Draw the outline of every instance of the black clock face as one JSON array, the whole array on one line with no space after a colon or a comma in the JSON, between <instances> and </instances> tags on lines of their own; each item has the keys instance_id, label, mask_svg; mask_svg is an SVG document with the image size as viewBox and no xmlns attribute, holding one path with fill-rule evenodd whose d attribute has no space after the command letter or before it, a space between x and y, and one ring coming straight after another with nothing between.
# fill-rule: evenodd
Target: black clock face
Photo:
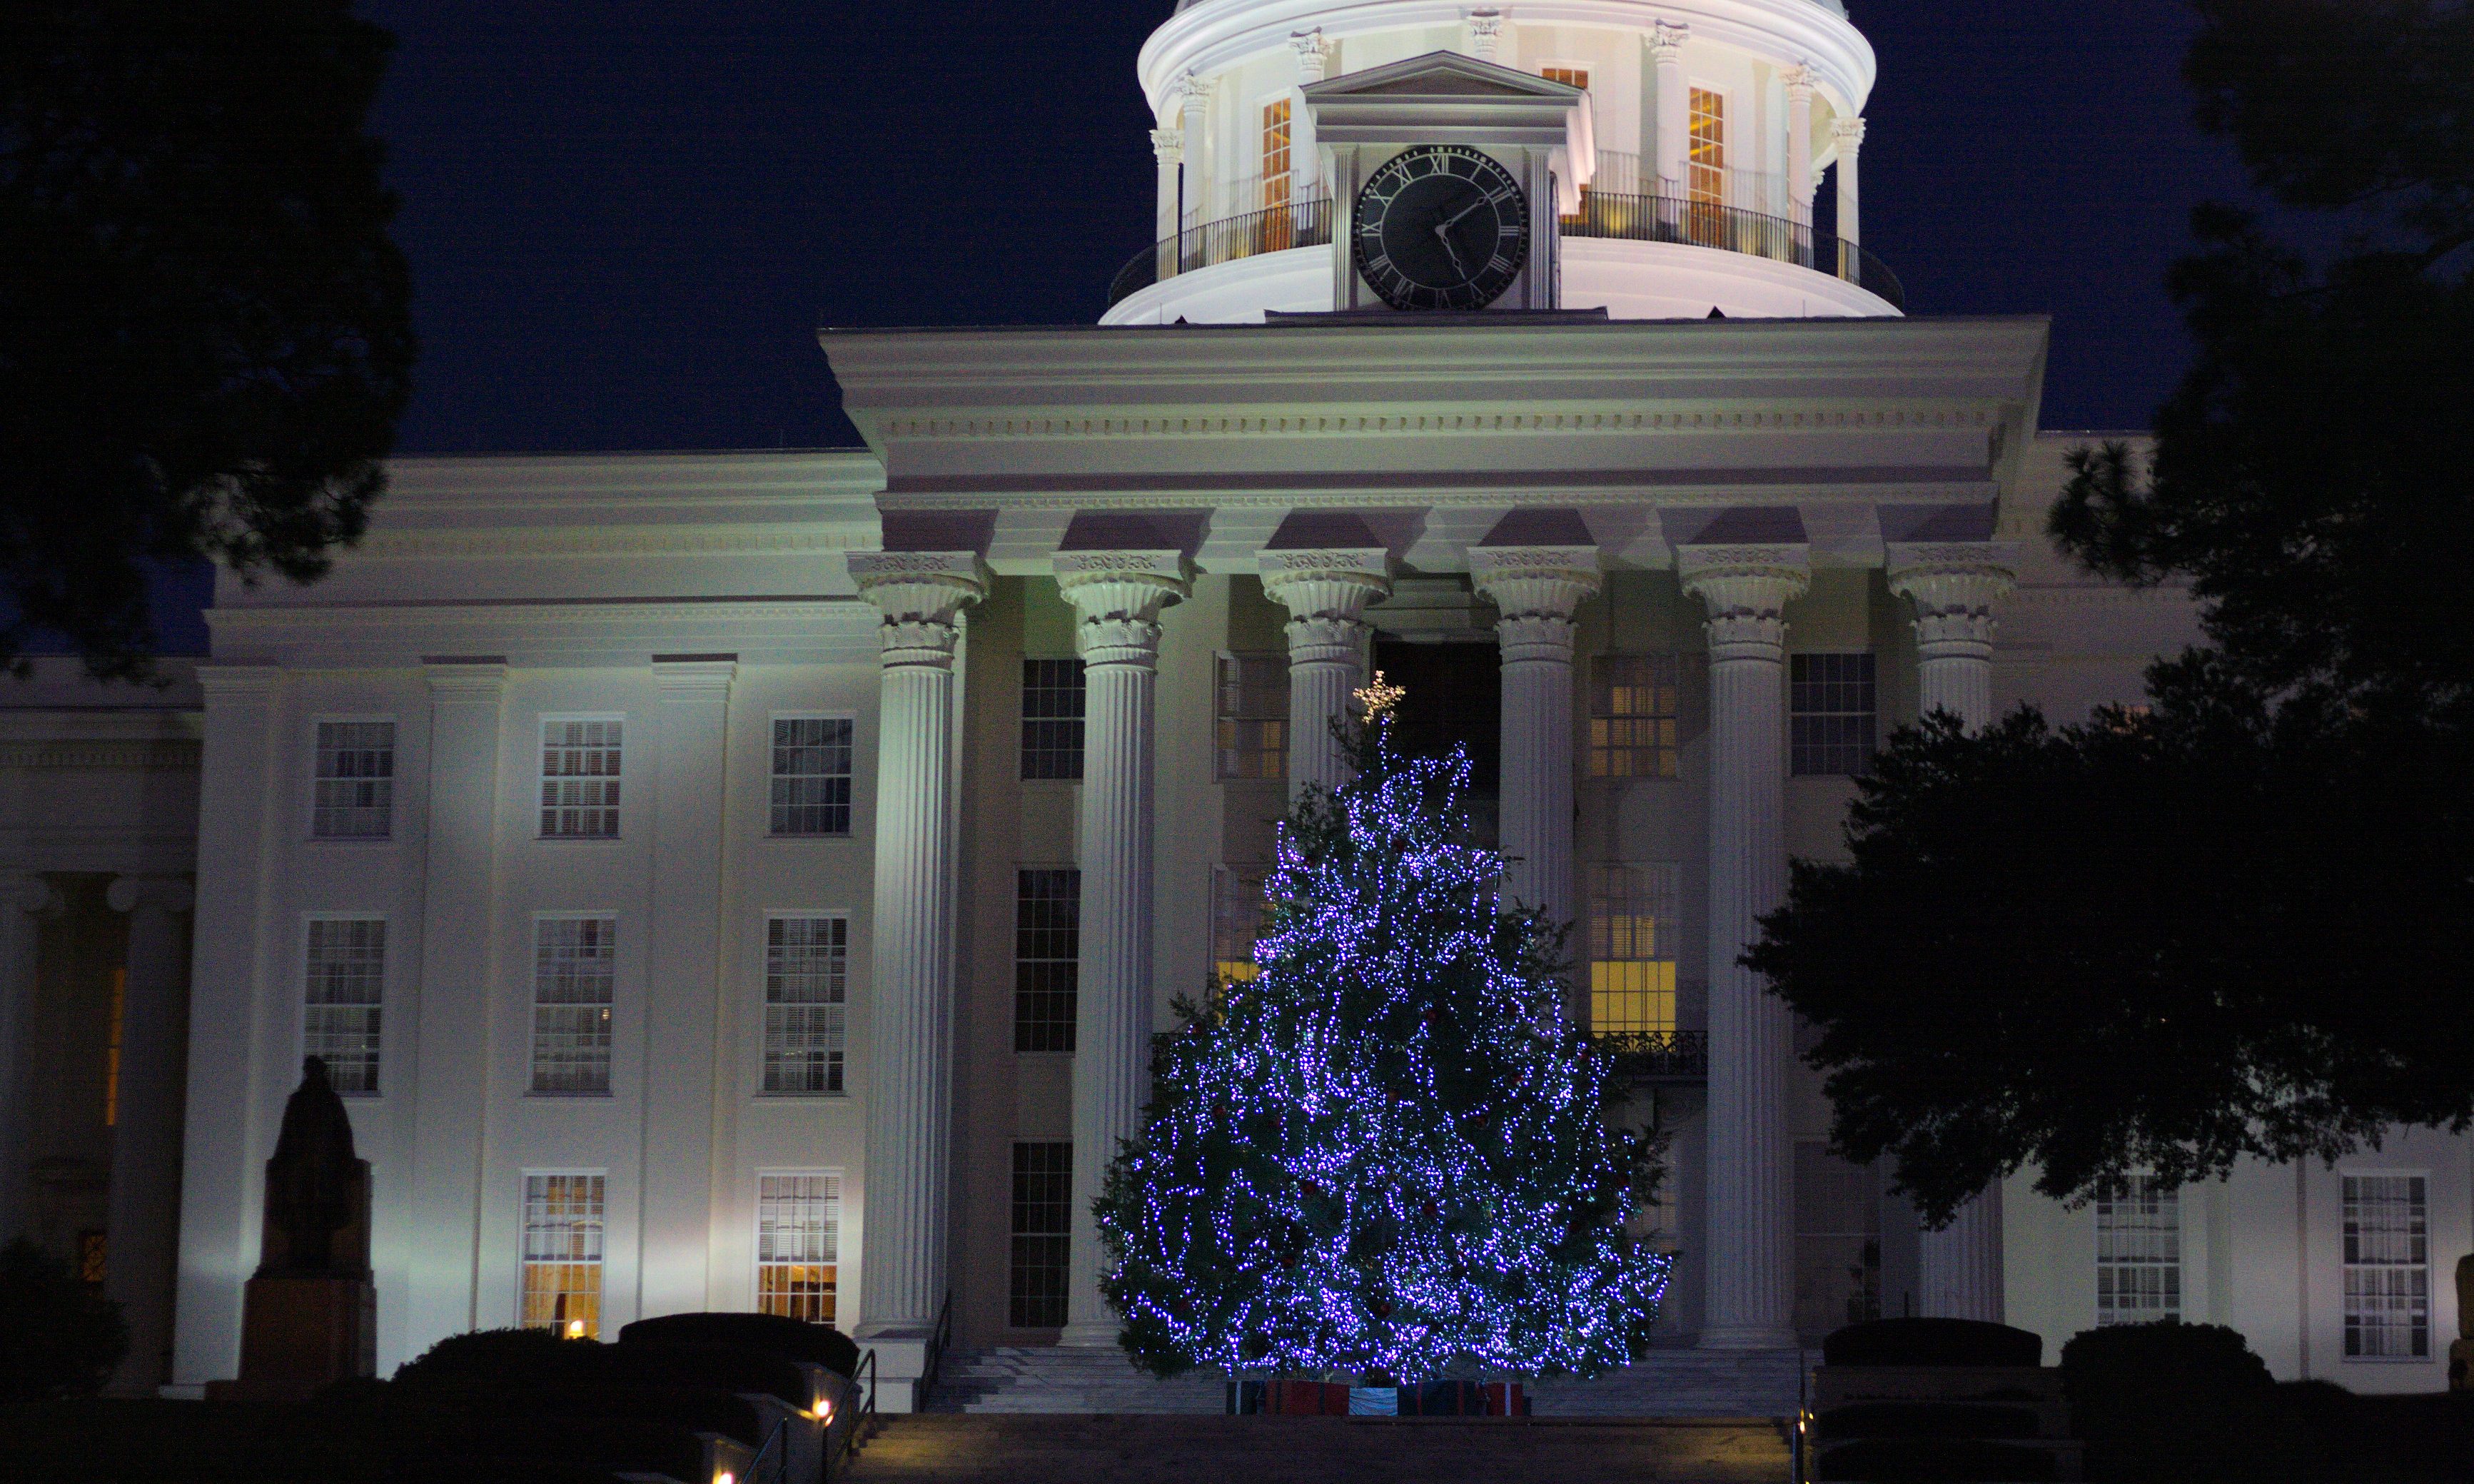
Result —
<instances>
[{"instance_id":1,"label":"black clock face","mask_svg":"<svg viewBox=\"0 0 2474 1484\"><path fill-rule=\"evenodd\" d=\"M1390 158L1370 176L1355 200L1353 255L1357 271L1386 303L1399 309L1471 309L1486 306L1503 294L1518 277L1526 259L1530 235L1527 202L1515 176L1486 153L1467 146L1430 145L1411 149Z\"/></svg>"}]
</instances>

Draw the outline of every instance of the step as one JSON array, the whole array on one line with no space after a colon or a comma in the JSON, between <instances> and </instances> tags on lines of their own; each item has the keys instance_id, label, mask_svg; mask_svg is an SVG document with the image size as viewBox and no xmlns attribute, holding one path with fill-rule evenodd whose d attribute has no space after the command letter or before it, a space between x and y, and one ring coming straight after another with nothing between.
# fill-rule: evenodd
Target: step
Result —
<instances>
[{"instance_id":1,"label":"step","mask_svg":"<svg viewBox=\"0 0 2474 1484\"><path fill-rule=\"evenodd\" d=\"M1774 1484L1788 1472L1789 1452L1781 1428L1767 1419L1622 1422L1602 1420L1104 1416L910 1415L886 1418L859 1452L851 1476L856 1484L1188 1484L1197 1479L1266 1484L1498 1484L1535 1477L1564 1484Z\"/></svg>"}]
</instances>

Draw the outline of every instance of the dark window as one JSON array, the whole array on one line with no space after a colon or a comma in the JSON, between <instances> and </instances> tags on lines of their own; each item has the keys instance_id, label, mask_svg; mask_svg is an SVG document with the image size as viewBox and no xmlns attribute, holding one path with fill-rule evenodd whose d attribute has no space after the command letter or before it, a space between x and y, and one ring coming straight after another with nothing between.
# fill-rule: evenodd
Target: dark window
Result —
<instances>
[{"instance_id":1,"label":"dark window","mask_svg":"<svg viewBox=\"0 0 2474 1484\"><path fill-rule=\"evenodd\" d=\"M1036 868L1018 871L1015 1020L1017 1052L1074 1052L1079 973L1079 871L1072 868Z\"/></svg>"},{"instance_id":2,"label":"dark window","mask_svg":"<svg viewBox=\"0 0 2474 1484\"><path fill-rule=\"evenodd\" d=\"M1085 705L1084 665L1079 659L1026 659L1023 663L1021 776L1025 779L1079 780L1082 775L1083 723Z\"/></svg>"},{"instance_id":3,"label":"dark window","mask_svg":"<svg viewBox=\"0 0 2474 1484\"><path fill-rule=\"evenodd\" d=\"M1790 658L1790 772L1799 776L1862 773L1874 750L1876 727L1876 656L1870 652L1793 654Z\"/></svg>"},{"instance_id":4,"label":"dark window","mask_svg":"<svg viewBox=\"0 0 2474 1484\"><path fill-rule=\"evenodd\" d=\"M1016 1327L1060 1327L1065 1324L1068 1259L1072 1207L1072 1146L1070 1142L1019 1142L1013 1145L1009 1275L1009 1324Z\"/></svg>"},{"instance_id":5,"label":"dark window","mask_svg":"<svg viewBox=\"0 0 2474 1484\"><path fill-rule=\"evenodd\" d=\"M780 718L772 722L770 798L770 833L776 836L837 836L850 833L853 763L853 722L847 718Z\"/></svg>"}]
</instances>

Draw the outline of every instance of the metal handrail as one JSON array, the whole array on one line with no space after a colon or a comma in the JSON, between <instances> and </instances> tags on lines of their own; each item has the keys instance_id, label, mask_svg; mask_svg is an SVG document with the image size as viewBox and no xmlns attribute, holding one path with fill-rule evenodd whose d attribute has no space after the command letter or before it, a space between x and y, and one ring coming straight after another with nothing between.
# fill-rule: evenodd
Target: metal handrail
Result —
<instances>
[{"instance_id":1,"label":"metal handrail","mask_svg":"<svg viewBox=\"0 0 2474 1484\"><path fill-rule=\"evenodd\" d=\"M748 1484L781 1484L787 1464L787 1446L785 1442L785 1432L789 1420L786 1417L777 1421L767 1438L748 1463L745 1475ZM765 1472L767 1456L772 1457L771 1472Z\"/></svg>"},{"instance_id":2,"label":"metal handrail","mask_svg":"<svg viewBox=\"0 0 2474 1484\"><path fill-rule=\"evenodd\" d=\"M1880 258L1856 243L1817 233L1809 225L1745 209L1664 195L1606 193L1584 188L1580 214L1560 219L1563 237L1665 242L1734 252L1828 273L1904 309L1904 284ZM1110 306L1168 277L1262 254L1329 244L1336 212L1330 198L1318 196L1187 229L1136 254L1113 278L1107 298Z\"/></svg>"},{"instance_id":3,"label":"metal handrail","mask_svg":"<svg viewBox=\"0 0 2474 1484\"><path fill-rule=\"evenodd\" d=\"M915 1384L913 1409L922 1407L939 1374L942 1357L951 1336L952 1309L952 1297L950 1289L943 1301L935 1326L924 1359L922 1375Z\"/></svg>"},{"instance_id":4,"label":"metal handrail","mask_svg":"<svg viewBox=\"0 0 2474 1484\"><path fill-rule=\"evenodd\" d=\"M1242 258L1295 248L1329 245L1333 221L1332 201L1326 196L1312 196L1264 209L1190 228L1135 255L1114 277L1107 303L1111 305L1167 277Z\"/></svg>"},{"instance_id":5,"label":"metal handrail","mask_svg":"<svg viewBox=\"0 0 2474 1484\"><path fill-rule=\"evenodd\" d=\"M1709 1038L1705 1031L1612 1032L1590 1037L1597 1050L1614 1058L1618 1071L1630 1077L1663 1080L1686 1080L1708 1077Z\"/></svg>"},{"instance_id":6,"label":"metal handrail","mask_svg":"<svg viewBox=\"0 0 2474 1484\"><path fill-rule=\"evenodd\" d=\"M849 1378L855 1391L859 1390L861 1374L866 1377L862 1399L849 1417L849 1424L839 1444L836 1444L830 1434L830 1423L823 1452L820 1484L831 1484L837 1463L844 1462L877 1419L877 1351L871 1348L862 1352Z\"/></svg>"},{"instance_id":7,"label":"metal handrail","mask_svg":"<svg viewBox=\"0 0 2474 1484\"><path fill-rule=\"evenodd\" d=\"M1904 309L1904 287L1894 273L1879 257L1857 244L1833 236L1818 235L1810 225L1739 208L1660 194L1627 195L1583 190L1580 214L1561 219L1561 232L1564 237L1661 242L1713 248L1783 262L1838 277Z\"/></svg>"}]
</instances>

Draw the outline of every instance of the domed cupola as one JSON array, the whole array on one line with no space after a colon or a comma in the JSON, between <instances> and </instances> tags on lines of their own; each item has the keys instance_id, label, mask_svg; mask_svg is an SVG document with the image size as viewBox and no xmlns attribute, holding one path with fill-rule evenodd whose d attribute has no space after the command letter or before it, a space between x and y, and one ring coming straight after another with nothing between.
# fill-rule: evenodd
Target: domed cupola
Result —
<instances>
[{"instance_id":1,"label":"domed cupola","mask_svg":"<svg viewBox=\"0 0 2474 1484\"><path fill-rule=\"evenodd\" d=\"M1902 288L1887 268L1860 247L1857 158L1875 57L1834 0L1570 0L1465 8L1414 0L1184 0L1141 51L1139 76L1156 118L1157 239L1119 272L1103 324L1257 323L1273 312L1564 309L1633 319L1887 316L1901 313ZM1815 187L1834 166L1833 231L1815 228Z\"/></svg>"}]
</instances>

